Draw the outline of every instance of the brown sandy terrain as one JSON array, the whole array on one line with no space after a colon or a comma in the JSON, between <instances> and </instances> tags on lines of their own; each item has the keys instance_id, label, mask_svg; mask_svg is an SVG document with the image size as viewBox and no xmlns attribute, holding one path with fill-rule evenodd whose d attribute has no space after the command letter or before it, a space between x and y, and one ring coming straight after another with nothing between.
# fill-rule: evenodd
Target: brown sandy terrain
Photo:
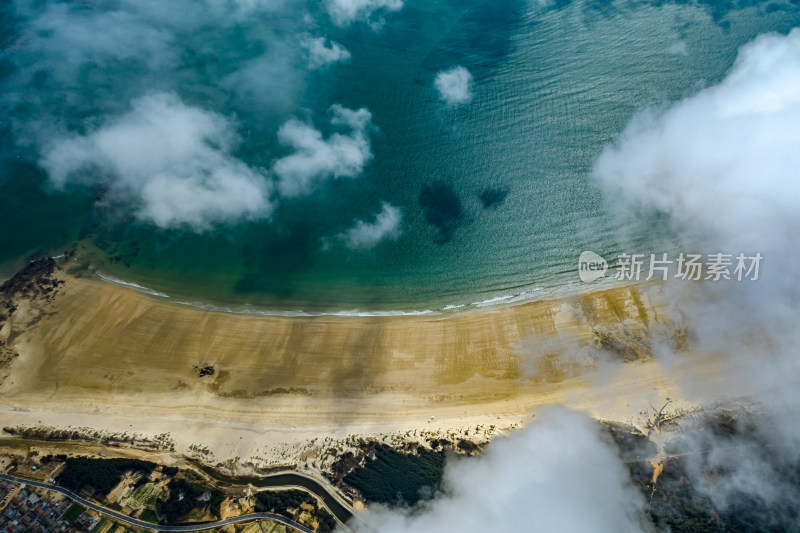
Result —
<instances>
[{"instance_id":1,"label":"brown sandy terrain","mask_svg":"<svg viewBox=\"0 0 800 533\"><path fill-rule=\"evenodd\" d=\"M462 434L480 424L487 439L501 429L524 423L538 406L559 402L599 417L624 421L640 418L648 400L668 396L679 397L679 390L650 356L650 344L660 340L682 350L683 332L662 316L654 298L641 285L625 286L577 296L441 317L332 317L292 318L220 313L156 301L135 291L92 279L78 279L58 270L50 277L66 281L54 294L10 294L16 308L0 325L0 340L9 356L0 369L0 422L5 426L87 427L111 432L170 433L177 451L215 462L233 459L258 465L296 465L313 459L324 438L341 439L349 435L420 436L422 432ZM200 376L203 368L213 367L213 374Z\"/></svg>"}]
</instances>

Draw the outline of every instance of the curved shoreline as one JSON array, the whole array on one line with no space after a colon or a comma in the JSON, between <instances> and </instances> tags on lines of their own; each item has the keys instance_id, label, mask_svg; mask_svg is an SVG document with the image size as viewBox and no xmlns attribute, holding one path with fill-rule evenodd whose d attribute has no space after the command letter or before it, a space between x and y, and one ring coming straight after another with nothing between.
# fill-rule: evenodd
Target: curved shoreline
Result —
<instances>
[{"instance_id":1,"label":"curved shoreline","mask_svg":"<svg viewBox=\"0 0 800 533\"><path fill-rule=\"evenodd\" d=\"M527 290L494 296L481 300L479 295L467 299L462 303L439 304L417 309L360 309L354 306L342 305L340 309L320 310L304 310L288 306L284 309L277 309L262 305L226 303L180 297L148 287L137 282L129 281L107 274L95 268L91 268L93 275L104 282L129 289L161 301L202 310L245 315L287 317L338 317L351 318L373 317L440 316L447 317L470 312L499 309L505 307L574 296L587 292L592 292L628 286L635 284L630 282L620 282L610 277L587 284L577 282L548 289L531 285ZM510 287L509 291L518 287Z\"/></svg>"}]
</instances>

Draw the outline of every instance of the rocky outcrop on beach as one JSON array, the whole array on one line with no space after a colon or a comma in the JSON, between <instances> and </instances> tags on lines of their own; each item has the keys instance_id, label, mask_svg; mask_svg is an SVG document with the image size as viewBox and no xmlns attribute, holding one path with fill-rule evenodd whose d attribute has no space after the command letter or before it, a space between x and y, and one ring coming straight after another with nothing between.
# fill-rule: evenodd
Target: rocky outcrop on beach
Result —
<instances>
[{"instance_id":1,"label":"rocky outcrop on beach","mask_svg":"<svg viewBox=\"0 0 800 533\"><path fill-rule=\"evenodd\" d=\"M52 302L65 282L57 262L53 257L45 257L31 262L11 278L0 285L0 384L7 378L6 368L20 355L14 348L14 341L20 333L40 320L45 312L45 306Z\"/></svg>"},{"instance_id":2,"label":"rocky outcrop on beach","mask_svg":"<svg viewBox=\"0 0 800 533\"><path fill-rule=\"evenodd\" d=\"M58 269L57 261L50 256L31 262L11 278L0 285L0 326L12 317L17 309L20 300L45 300L49 303L58 292L58 287L64 283L63 279L59 279L54 275Z\"/></svg>"}]
</instances>

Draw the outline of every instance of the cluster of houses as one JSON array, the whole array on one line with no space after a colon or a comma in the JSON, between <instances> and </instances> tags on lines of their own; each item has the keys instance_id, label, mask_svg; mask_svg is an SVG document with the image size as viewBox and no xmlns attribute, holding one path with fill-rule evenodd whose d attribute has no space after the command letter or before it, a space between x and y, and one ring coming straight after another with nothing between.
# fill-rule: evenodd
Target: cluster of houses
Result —
<instances>
[{"instance_id":1,"label":"cluster of houses","mask_svg":"<svg viewBox=\"0 0 800 533\"><path fill-rule=\"evenodd\" d=\"M44 532L62 533L70 530L70 526L63 517L64 513L72 502L68 498L55 497L49 493L38 494L30 489L0 480L0 533Z\"/></svg>"}]
</instances>

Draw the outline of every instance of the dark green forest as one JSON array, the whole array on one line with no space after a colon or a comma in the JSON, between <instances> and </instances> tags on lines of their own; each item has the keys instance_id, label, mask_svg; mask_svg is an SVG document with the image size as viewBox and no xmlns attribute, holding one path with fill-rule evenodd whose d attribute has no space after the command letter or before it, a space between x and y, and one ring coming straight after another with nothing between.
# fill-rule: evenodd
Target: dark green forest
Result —
<instances>
[{"instance_id":1,"label":"dark green forest","mask_svg":"<svg viewBox=\"0 0 800 533\"><path fill-rule=\"evenodd\" d=\"M381 444L374 448L375 459L366 459L365 464L344 477L344 482L359 491L368 502L414 505L427 495L432 495L439 488L444 470L445 454L420 448L417 453L408 454L399 452L388 446Z\"/></svg>"},{"instance_id":2,"label":"dark green forest","mask_svg":"<svg viewBox=\"0 0 800 533\"><path fill-rule=\"evenodd\" d=\"M96 459L84 457L65 458L66 468L57 478L60 485L71 490L76 491L86 488L92 488L95 492L104 496L108 494L120 481L126 471L139 471L146 475L150 473L156 467L155 463L133 459L118 458L110 459Z\"/></svg>"}]
</instances>

